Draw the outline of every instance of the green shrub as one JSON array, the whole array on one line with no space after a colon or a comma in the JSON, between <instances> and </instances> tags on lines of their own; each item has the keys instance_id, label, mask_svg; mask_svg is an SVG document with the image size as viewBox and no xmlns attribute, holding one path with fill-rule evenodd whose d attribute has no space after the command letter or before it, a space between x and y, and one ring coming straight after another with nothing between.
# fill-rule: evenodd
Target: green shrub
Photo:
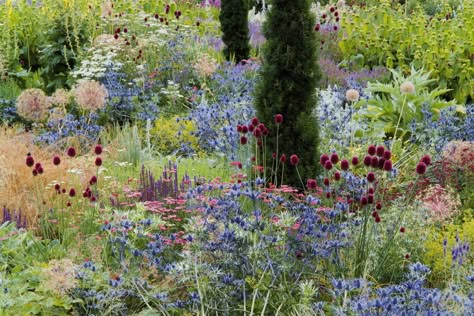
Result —
<instances>
[{"instance_id":1,"label":"green shrub","mask_svg":"<svg viewBox=\"0 0 474 316\"><path fill-rule=\"evenodd\" d=\"M221 5L221 9L219 18L221 23L221 27L223 34L222 39L226 46L224 52L227 60L231 60L233 58L238 62L244 59L248 59L250 52L248 28L248 0L222 0Z\"/></svg>"},{"instance_id":2,"label":"green shrub","mask_svg":"<svg viewBox=\"0 0 474 316\"><path fill-rule=\"evenodd\" d=\"M315 22L314 16L309 11L310 5L308 0L275 0L270 3L273 7L268 13L264 28L264 34L267 41L264 47L264 59L261 73L262 77L261 83L256 89L256 106L259 119L269 127L271 132L266 141L270 152L276 151L289 157L293 154L297 154L301 161L299 166L300 173L307 177L313 177L318 173L319 159L317 148L319 141L319 132L316 118L312 115L316 100L316 87L321 76L317 58L317 38L313 29ZM294 167L289 167L284 177L285 183L300 187L301 182ZM275 114L282 114L284 122L279 129L279 135L277 143L277 126L274 120ZM272 165L270 159L268 165Z\"/></svg>"}]
</instances>

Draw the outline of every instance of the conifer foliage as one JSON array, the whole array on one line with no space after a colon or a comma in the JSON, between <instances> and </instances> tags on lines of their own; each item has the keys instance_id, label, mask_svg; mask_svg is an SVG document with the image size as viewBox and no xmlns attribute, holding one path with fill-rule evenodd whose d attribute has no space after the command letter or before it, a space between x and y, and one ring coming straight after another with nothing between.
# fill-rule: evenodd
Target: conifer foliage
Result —
<instances>
[{"instance_id":1,"label":"conifer foliage","mask_svg":"<svg viewBox=\"0 0 474 316\"><path fill-rule=\"evenodd\" d=\"M248 20L249 0L222 0L220 13L219 17L221 25L222 34L222 39L225 45L224 54L227 60L234 58L237 63L244 59L248 59L250 54Z\"/></svg>"},{"instance_id":2,"label":"conifer foliage","mask_svg":"<svg viewBox=\"0 0 474 316\"><path fill-rule=\"evenodd\" d=\"M310 13L310 0L271 0L269 10L263 30L266 40L263 52L263 64L261 72L261 81L256 90L256 106L259 119L269 125L271 133L267 138L267 150L276 150L276 124L274 118L276 114L282 114L284 118L283 124L279 125L279 134L278 147L279 155L284 154L289 157L293 154L299 155L300 161L297 167L303 179L315 177L319 170L318 139L319 133L316 119L313 115L317 100L316 88L321 75L317 59L317 35L314 29L315 17ZM285 167L284 183L298 187L302 186L294 166Z\"/></svg>"}]
</instances>

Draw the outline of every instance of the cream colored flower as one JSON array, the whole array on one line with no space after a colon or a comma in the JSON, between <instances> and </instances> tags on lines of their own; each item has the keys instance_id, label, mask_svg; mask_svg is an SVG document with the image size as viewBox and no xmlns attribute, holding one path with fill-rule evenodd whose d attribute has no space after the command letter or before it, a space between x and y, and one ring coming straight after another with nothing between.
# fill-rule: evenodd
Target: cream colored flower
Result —
<instances>
[{"instance_id":1,"label":"cream colored flower","mask_svg":"<svg viewBox=\"0 0 474 316\"><path fill-rule=\"evenodd\" d=\"M101 16L104 18L111 17L113 14L113 6L111 1L105 1L101 6Z\"/></svg>"},{"instance_id":2,"label":"cream colored flower","mask_svg":"<svg viewBox=\"0 0 474 316\"><path fill-rule=\"evenodd\" d=\"M57 89L51 97L50 100L50 102L54 105L61 107L65 107L69 102L69 98L70 96L69 91L68 91L64 89Z\"/></svg>"},{"instance_id":3,"label":"cream colored flower","mask_svg":"<svg viewBox=\"0 0 474 316\"><path fill-rule=\"evenodd\" d=\"M415 91L415 86L410 82L408 81L404 83L400 86L400 92L403 94L413 94Z\"/></svg>"},{"instance_id":4,"label":"cream colored flower","mask_svg":"<svg viewBox=\"0 0 474 316\"><path fill-rule=\"evenodd\" d=\"M358 91L354 89L350 89L346 91L346 100L350 102L354 102L358 101L360 96Z\"/></svg>"},{"instance_id":5,"label":"cream colored flower","mask_svg":"<svg viewBox=\"0 0 474 316\"><path fill-rule=\"evenodd\" d=\"M78 282L75 277L76 275L75 266L70 259L62 259L60 260L52 260L48 263L48 267L43 270L44 272L45 279L42 284L44 288L49 290L59 295L66 295L70 290L76 286Z\"/></svg>"},{"instance_id":6,"label":"cream colored flower","mask_svg":"<svg viewBox=\"0 0 474 316\"><path fill-rule=\"evenodd\" d=\"M27 119L35 121L39 121L47 117L47 110L50 105L48 98L43 91L39 89L34 88L32 89L28 89L23 91L17 99L16 106L18 114L23 117Z\"/></svg>"},{"instance_id":7,"label":"cream colored flower","mask_svg":"<svg viewBox=\"0 0 474 316\"><path fill-rule=\"evenodd\" d=\"M205 76L209 76L211 75L216 71L217 67L217 62L211 57L207 54L203 54L199 60L193 64L194 68L200 75Z\"/></svg>"},{"instance_id":8,"label":"cream colored flower","mask_svg":"<svg viewBox=\"0 0 474 316\"><path fill-rule=\"evenodd\" d=\"M106 89L103 85L96 81L92 80L80 80L74 89L73 94L76 102L81 108L92 111L95 111L102 108L106 105L108 94Z\"/></svg>"}]
</instances>

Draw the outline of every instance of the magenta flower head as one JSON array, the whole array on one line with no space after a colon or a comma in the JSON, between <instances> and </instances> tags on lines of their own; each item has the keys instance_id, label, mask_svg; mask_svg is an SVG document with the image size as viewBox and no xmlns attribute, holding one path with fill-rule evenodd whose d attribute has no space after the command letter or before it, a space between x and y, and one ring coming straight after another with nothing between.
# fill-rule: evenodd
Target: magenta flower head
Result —
<instances>
[{"instance_id":1,"label":"magenta flower head","mask_svg":"<svg viewBox=\"0 0 474 316\"><path fill-rule=\"evenodd\" d=\"M299 159L297 155L295 154L294 154L290 156L290 161L291 165L295 166L299 163Z\"/></svg>"},{"instance_id":2,"label":"magenta flower head","mask_svg":"<svg viewBox=\"0 0 474 316\"><path fill-rule=\"evenodd\" d=\"M60 164L61 160L59 156L55 156L54 158L53 156L53 164L57 166Z\"/></svg>"},{"instance_id":3,"label":"magenta flower head","mask_svg":"<svg viewBox=\"0 0 474 316\"><path fill-rule=\"evenodd\" d=\"M375 168L378 167L378 158L376 156L372 156L374 157L371 157L371 166Z\"/></svg>"},{"instance_id":4,"label":"magenta flower head","mask_svg":"<svg viewBox=\"0 0 474 316\"><path fill-rule=\"evenodd\" d=\"M97 177L96 176L92 176L89 182L92 186L93 185L97 183Z\"/></svg>"},{"instance_id":5,"label":"magenta flower head","mask_svg":"<svg viewBox=\"0 0 474 316\"><path fill-rule=\"evenodd\" d=\"M102 153L103 149L101 145L99 144L95 146L94 151L96 155L100 155Z\"/></svg>"},{"instance_id":6,"label":"magenta flower head","mask_svg":"<svg viewBox=\"0 0 474 316\"><path fill-rule=\"evenodd\" d=\"M255 128L254 132L253 130L253 134L256 138L260 138L262 135L262 130L261 132L260 128Z\"/></svg>"},{"instance_id":7,"label":"magenta flower head","mask_svg":"<svg viewBox=\"0 0 474 316\"><path fill-rule=\"evenodd\" d=\"M249 126L244 125L240 128L242 128L242 133L246 134L249 130L248 127Z\"/></svg>"},{"instance_id":8,"label":"magenta flower head","mask_svg":"<svg viewBox=\"0 0 474 316\"><path fill-rule=\"evenodd\" d=\"M280 158L280 162L283 164L285 164L287 160L287 158L285 154L282 154Z\"/></svg>"},{"instance_id":9,"label":"magenta flower head","mask_svg":"<svg viewBox=\"0 0 474 316\"><path fill-rule=\"evenodd\" d=\"M72 197L74 197L76 194L76 192L74 188L71 188L69 192L69 196Z\"/></svg>"},{"instance_id":10,"label":"magenta flower head","mask_svg":"<svg viewBox=\"0 0 474 316\"><path fill-rule=\"evenodd\" d=\"M37 176L38 174L37 170L35 169L33 169L32 172L33 176Z\"/></svg>"},{"instance_id":11,"label":"magenta flower head","mask_svg":"<svg viewBox=\"0 0 474 316\"><path fill-rule=\"evenodd\" d=\"M268 136L269 135L269 131L265 126L263 130L262 131L262 132L264 136Z\"/></svg>"},{"instance_id":12,"label":"magenta flower head","mask_svg":"<svg viewBox=\"0 0 474 316\"><path fill-rule=\"evenodd\" d=\"M259 121L257 117L253 117L251 121L251 123L253 126L257 126L259 125Z\"/></svg>"},{"instance_id":13,"label":"magenta flower head","mask_svg":"<svg viewBox=\"0 0 474 316\"><path fill-rule=\"evenodd\" d=\"M380 145L376 147L376 153L378 157L383 157L384 155L385 150L384 146Z\"/></svg>"},{"instance_id":14,"label":"magenta flower head","mask_svg":"<svg viewBox=\"0 0 474 316\"><path fill-rule=\"evenodd\" d=\"M75 157L76 155L76 151L74 147L70 147L69 149L68 147L67 154L70 157Z\"/></svg>"},{"instance_id":15,"label":"magenta flower head","mask_svg":"<svg viewBox=\"0 0 474 316\"><path fill-rule=\"evenodd\" d=\"M329 177L328 179L327 177L323 179L323 183L325 186L329 186L330 184Z\"/></svg>"},{"instance_id":16,"label":"magenta flower head","mask_svg":"<svg viewBox=\"0 0 474 316\"><path fill-rule=\"evenodd\" d=\"M330 159L328 155L326 154L322 154L320 157L320 161L321 165L323 165L324 166L327 160L328 161Z\"/></svg>"},{"instance_id":17,"label":"magenta flower head","mask_svg":"<svg viewBox=\"0 0 474 316\"><path fill-rule=\"evenodd\" d=\"M333 165L330 160L329 160L325 162L324 167L326 170L331 170L333 166Z\"/></svg>"},{"instance_id":18,"label":"magenta flower head","mask_svg":"<svg viewBox=\"0 0 474 316\"><path fill-rule=\"evenodd\" d=\"M368 151L368 154L372 156L376 154L376 146L374 145L370 145L368 148L367 153Z\"/></svg>"},{"instance_id":19,"label":"magenta flower head","mask_svg":"<svg viewBox=\"0 0 474 316\"><path fill-rule=\"evenodd\" d=\"M238 124L237 127L237 132L242 133L242 125Z\"/></svg>"},{"instance_id":20,"label":"magenta flower head","mask_svg":"<svg viewBox=\"0 0 474 316\"><path fill-rule=\"evenodd\" d=\"M370 166L371 164L372 157L368 155L367 154L364 158L363 163L366 166Z\"/></svg>"},{"instance_id":21,"label":"magenta flower head","mask_svg":"<svg viewBox=\"0 0 474 316\"><path fill-rule=\"evenodd\" d=\"M247 138L245 136L241 136L240 141L241 145L243 145L247 144Z\"/></svg>"},{"instance_id":22,"label":"magenta flower head","mask_svg":"<svg viewBox=\"0 0 474 316\"><path fill-rule=\"evenodd\" d=\"M281 114L276 114L275 117L275 123L279 125L280 124L283 122L283 115Z\"/></svg>"},{"instance_id":23,"label":"magenta flower head","mask_svg":"<svg viewBox=\"0 0 474 316\"><path fill-rule=\"evenodd\" d=\"M372 194L370 194L366 197L368 197L368 202L369 204L373 204L374 202L374 195Z\"/></svg>"},{"instance_id":24,"label":"magenta flower head","mask_svg":"<svg viewBox=\"0 0 474 316\"><path fill-rule=\"evenodd\" d=\"M255 126L251 124L248 125L248 130L249 132L253 132L255 128Z\"/></svg>"},{"instance_id":25,"label":"magenta flower head","mask_svg":"<svg viewBox=\"0 0 474 316\"><path fill-rule=\"evenodd\" d=\"M378 166L380 169L384 169L383 168L385 162L385 158L384 157L380 157L378 161Z\"/></svg>"},{"instance_id":26,"label":"magenta flower head","mask_svg":"<svg viewBox=\"0 0 474 316\"><path fill-rule=\"evenodd\" d=\"M351 163L353 164L351 165L357 166L359 163L359 158L357 156L353 156L352 159Z\"/></svg>"},{"instance_id":27,"label":"magenta flower head","mask_svg":"<svg viewBox=\"0 0 474 316\"><path fill-rule=\"evenodd\" d=\"M34 164L34 160L30 153L28 153L26 159L26 164L28 167L32 167Z\"/></svg>"},{"instance_id":28,"label":"magenta flower head","mask_svg":"<svg viewBox=\"0 0 474 316\"><path fill-rule=\"evenodd\" d=\"M387 171L391 171L393 169L392 162L391 160L387 160L384 162L383 169L383 170Z\"/></svg>"},{"instance_id":29,"label":"magenta flower head","mask_svg":"<svg viewBox=\"0 0 474 316\"><path fill-rule=\"evenodd\" d=\"M340 172L335 172L334 177L336 181L339 181L341 179L341 175Z\"/></svg>"},{"instance_id":30,"label":"magenta flower head","mask_svg":"<svg viewBox=\"0 0 474 316\"><path fill-rule=\"evenodd\" d=\"M335 164L339 161L339 157L337 153L332 153L334 154L331 154L330 158L332 163Z\"/></svg>"},{"instance_id":31,"label":"magenta flower head","mask_svg":"<svg viewBox=\"0 0 474 316\"><path fill-rule=\"evenodd\" d=\"M364 206L368 204L368 198L366 196L362 196L360 202L362 206Z\"/></svg>"},{"instance_id":32,"label":"magenta flower head","mask_svg":"<svg viewBox=\"0 0 474 316\"><path fill-rule=\"evenodd\" d=\"M426 171L427 165L423 162L421 161L417 164L416 169L416 173L420 175L423 175Z\"/></svg>"},{"instance_id":33,"label":"magenta flower head","mask_svg":"<svg viewBox=\"0 0 474 316\"><path fill-rule=\"evenodd\" d=\"M383 157L386 161L387 160L391 159L391 152L389 150L385 150L384 155L383 153Z\"/></svg>"},{"instance_id":34,"label":"magenta flower head","mask_svg":"<svg viewBox=\"0 0 474 316\"><path fill-rule=\"evenodd\" d=\"M55 190L59 192L58 193L60 192L60 185L59 184L55 184Z\"/></svg>"},{"instance_id":35,"label":"magenta flower head","mask_svg":"<svg viewBox=\"0 0 474 316\"><path fill-rule=\"evenodd\" d=\"M367 174L367 178L368 182L372 182L371 183L375 181L375 176L374 172L370 172Z\"/></svg>"},{"instance_id":36,"label":"magenta flower head","mask_svg":"<svg viewBox=\"0 0 474 316\"><path fill-rule=\"evenodd\" d=\"M35 165L35 169L37 169L41 167L42 166L40 162L37 162Z\"/></svg>"},{"instance_id":37,"label":"magenta flower head","mask_svg":"<svg viewBox=\"0 0 474 316\"><path fill-rule=\"evenodd\" d=\"M102 165L102 161L101 157L96 157L95 164L98 168L100 166Z\"/></svg>"},{"instance_id":38,"label":"magenta flower head","mask_svg":"<svg viewBox=\"0 0 474 316\"><path fill-rule=\"evenodd\" d=\"M345 171L347 171L349 168L349 164L348 160L344 159L341 162L341 169Z\"/></svg>"},{"instance_id":39,"label":"magenta flower head","mask_svg":"<svg viewBox=\"0 0 474 316\"><path fill-rule=\"evenodd\" d=\"M42 166L40 165L36 170L38 174L43 174L44 170Z\"/></svg>"},{"instance_id":40,"label":"magenta flower head","mask_svg":"<svg viewBox=\"0 0 474 316\"><path fill-rule=\"evenodd\" d=\"M420 161L424 163L425 163L426 166L429 166L431 163L431 157L428 155L426 155L422 157Z\"/></svg>"},{"instance_id":41,"label":"magenta flower head","mask_svg":"<svg viewBox=\"0 0 474 316\"><path fill-rule=\"evenodd\" d=\"M307 185L308 189L316 189L317 185L317 183L315 179L308 179L307 181Z\"/></svg>"}]
</instances>

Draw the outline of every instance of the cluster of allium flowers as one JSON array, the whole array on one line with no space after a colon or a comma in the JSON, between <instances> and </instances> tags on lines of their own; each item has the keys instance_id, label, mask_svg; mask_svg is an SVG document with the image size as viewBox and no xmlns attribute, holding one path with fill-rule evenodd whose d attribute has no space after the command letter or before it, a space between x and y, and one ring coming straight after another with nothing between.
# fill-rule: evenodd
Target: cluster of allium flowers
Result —
<instances>
[{"instance_id":1,"label":"cluster of allium flowers","mask_svg":"<svg viewBox=\"0 0 474 316\"><path fill-rule=\"evenodd\" d=\"M194 64L193 67L200 75L206 77L211 75L216 72L217 67L217 63L212 57L207 54L203 54Z\"/></svg>"},{"instance_id":2,"label":"cluster of allium flowers","mask_svg":"<svg viewBox=\"0 0 474 316\"><path fill-rule=\"evenodd\" d=\"M404 83L400 85L400 92L403 94L413 94L415 92L415 88L414 84L408 81L409 82L404 82Z\"/></svg>"},{"instance_id":3,"label":"cluster of allium flowers","mask_svg":"<svg viewBox=\"0 0 474 316\"><path fill-rule=\"evenodd\" d=\"M457 215L459 212L461 204L458 196L454 193L452 189L443 187L438 184L429 187L420 194L420 198L422 205L423 209L429 214L429 220L434 222L443 223Z\"/></svg>"},{"instance_id":4,"label":"cluster of allium flowers","mask_svg":"<svg viewBox=\"0 0 474 316\"><path fill-rule=\"evenodd\" d=\"M39 89L34 88L32 89L28 89L23 91L17 99L16 106L18 114L23 117L30 120L35 121L39 121L46 118L50 104L48 98L43 91Z\"/></svg>"},{"instance_id":5,"label":"cluster of allium flowers","mask_svg":"<svg viewBox=\"0 0 474 316\"><path fill-rule=\"evenodd\" d=\"M54 93L49 99L49 100L51 104L63 108L69 103L69 98L70 96L69 91L68 91L64 89L57 89Z\"/></svg>"},{"instance_id":6,"label":"cluster of allium flowers","mask_svg":"<svg viewBox=\"0 0 474 316\"><path fill-rule=\"evenodd\" d=\"M80 80L74 89L73 92L75 100L80 107L86 110L95 111L102 108L106 105L107 101L108 93L106 89L103 85L96 81L92 80Z\"/></svg>"}]
</instances>

